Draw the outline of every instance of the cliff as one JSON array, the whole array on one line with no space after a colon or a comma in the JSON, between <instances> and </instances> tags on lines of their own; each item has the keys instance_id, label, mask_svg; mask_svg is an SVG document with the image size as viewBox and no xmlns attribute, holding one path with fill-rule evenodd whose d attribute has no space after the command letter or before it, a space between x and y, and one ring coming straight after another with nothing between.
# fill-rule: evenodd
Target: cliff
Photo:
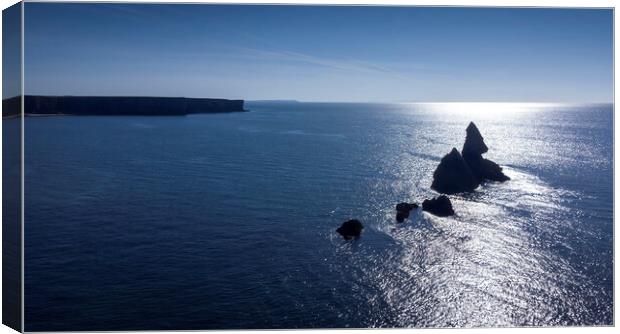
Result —
<instances>
[{"instance_id":1,"label":"cliff","mask_svg":"<svg viewBox=\"0 0 620 334\"><path fill-rule=\"evenodd\" d=\"M5 117L9 117L16 116L20 115L21 109L21 99L20 95L15 97L2 100L2 116Z\"/></svg>"},{"instance_id":2,"label":"cliff","mask_svg":"<svg viewBox=\"0 0 620 334\"><path fill-rule=\"evenodd\" d=\"M26 115L120 115L168 115L172 116L205 113L244 112L244 100L235 100L200 98L163 97L138 97L104 96L41 96L25 95L24 100L24 111ZM3 100L3 116L10 116L19 114L20 96Z\"/></svg>"}]
</instances>

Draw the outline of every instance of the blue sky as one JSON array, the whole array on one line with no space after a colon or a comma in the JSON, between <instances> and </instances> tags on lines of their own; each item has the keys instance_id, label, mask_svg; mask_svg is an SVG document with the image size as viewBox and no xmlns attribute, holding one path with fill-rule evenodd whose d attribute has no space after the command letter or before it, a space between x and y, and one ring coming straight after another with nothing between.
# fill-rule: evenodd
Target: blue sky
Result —
<instances>
[{"instance_id":1,"label":"blue sky","mask_svg":"<svg viewBox=\"0 0 620 334\"><path fill-rule=\"evenodd\" d=\"M15 4L3 10L2 29L2 47L3 51L2 58L2 82L3 98L7 98L19 95L21 87L21 83L20 79L21 75L21 54L20 50L21 42L21 4Z\"/></svg>"},{"instance_id":2,"label":"blue sky","mask_svg":"<svg viewBox=\"0 0 620 334\"><path fill-rule=\"evenodd\" d=\"M385 7L199 5L25 3L25 94L178 96L256 99L294 99L306 101L358 101L397 102L412 101L611 102L613 97L612 11L603 9L553 9Z\"/></svg>"}]
</instances>

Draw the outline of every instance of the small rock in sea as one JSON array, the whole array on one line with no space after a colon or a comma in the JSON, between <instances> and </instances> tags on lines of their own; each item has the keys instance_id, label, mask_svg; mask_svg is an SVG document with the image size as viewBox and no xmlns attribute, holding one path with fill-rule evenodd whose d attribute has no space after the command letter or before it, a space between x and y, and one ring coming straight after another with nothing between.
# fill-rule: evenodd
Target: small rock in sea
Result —
<instances>
[{"instance_id":1,"label":"small rock in sea","mask_svg":"<svg viewBox=\"0 0 620 334\"><path fill-rule=\"evenodd\" d=\"M344 237L344 239L348 240L359 237L363 229L363 226L360 221L356 219L352 219L345 222L335 231Z\"/></svg>"},{"instance_id":2,"label":"small rock in sea","mask_svg":"<svg viewBox=\"0 0 620 334\"><path fill-rule=\"evenodd\" d=\"M451 216L455 214L450 200L446 195L442 195L432 199L427 199L423 201L422 206L423 210L428 212L434 215L441 217Z\"/></svg>"},{"instance_id":3,"label":"small rock in sea","mask_svg":"<svg viewBox=\"0 0 620 334\"><path fill-rule=\"evenodd\" d=\"M397 210L396 219L399 223L404 221L404 219L408 218L411 210L419 208L418 204L414 203L409 203L403 202L396 205L396 212Z\"/></svg>"},{"instance_id":4,"label":"small rock in sea","mask_svg":"<svg viewBox=\"0 0 620 334\"><path fill-rule=\"evenodd\" d=\"M442 158L433 175L433 180L431 188L441 193L448 194L452 194L464 192L472 192L479 186L479 180L474 174L466 162L456 148L453 148L450 153Z\"/></svg>"},{"instance_id":5,"label":"small rock in sea","mask_svg":"<svg viewBox=\"0 0 620 334\"><path fill-rule=\"evenodd\" d=\"M399 211L410 211L419 207L417 203L409 203L403 202L396 205L396 210Z\"/></svg>"}]
</instances>

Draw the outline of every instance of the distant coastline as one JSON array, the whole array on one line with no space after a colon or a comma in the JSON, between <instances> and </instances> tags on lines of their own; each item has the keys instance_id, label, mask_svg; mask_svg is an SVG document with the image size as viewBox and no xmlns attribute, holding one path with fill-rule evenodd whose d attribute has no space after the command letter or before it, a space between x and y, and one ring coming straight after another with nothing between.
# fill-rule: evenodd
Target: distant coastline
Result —
<instances>
[{"instance_id":1,"label":"distant coastline","mask_svg":"<svg viewBox=\"0 0 620 334\"><path fill-rule=\"evenodd\" d=\"M110 115L119 116L128 115L157 116L183 116L191 114L238 112L244 112L244 100L234 100L207 98L161 97L106 96L51 96L25 95L24 100L24 115L29 116L44 116L95 115L101 116ZM7 99L2 102L4 118L19 116L21 112L21 95Z\"/></svg>"}]
</instances>

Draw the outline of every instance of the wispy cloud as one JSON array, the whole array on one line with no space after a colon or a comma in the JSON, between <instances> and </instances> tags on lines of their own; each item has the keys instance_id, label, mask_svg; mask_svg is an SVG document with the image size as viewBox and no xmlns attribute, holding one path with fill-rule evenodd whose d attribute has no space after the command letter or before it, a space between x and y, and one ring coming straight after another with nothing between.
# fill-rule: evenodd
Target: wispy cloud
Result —
<instances>
[{"instance_id":1,"label":"wispy cloud","mask_svg":"<svg viewBox=\"0 0 620 334\"><path fill-rule=\"evenodd\" d=\"M87 5L83 8L88 8L96 12L101 8L107 8L110 12L115 13L121 16L125 19L130 19L139 20L145 22L153 22L153 20L161 20L162 18L147 11L141 10L138 6L120 3L116 4L112 3L99 3L98 6L100 7L95 7L89 8Z\"/></svg>"},{"instance_id":2,"label":"wispy cloud","mask_svg":"<svg viewBox=\"0 0 620 334\"><path fill-rule=\"evenodd\" d=\"M241 51L240 56L249 58L272 61L303 63L341 71L350 71L364 73L386 75L402 78L406 78L403 74L385 64L355 59L341 59L317 56L286 50L269 50L241 47L237 47L236 50Z\"/></svg>"}]
</instances>

